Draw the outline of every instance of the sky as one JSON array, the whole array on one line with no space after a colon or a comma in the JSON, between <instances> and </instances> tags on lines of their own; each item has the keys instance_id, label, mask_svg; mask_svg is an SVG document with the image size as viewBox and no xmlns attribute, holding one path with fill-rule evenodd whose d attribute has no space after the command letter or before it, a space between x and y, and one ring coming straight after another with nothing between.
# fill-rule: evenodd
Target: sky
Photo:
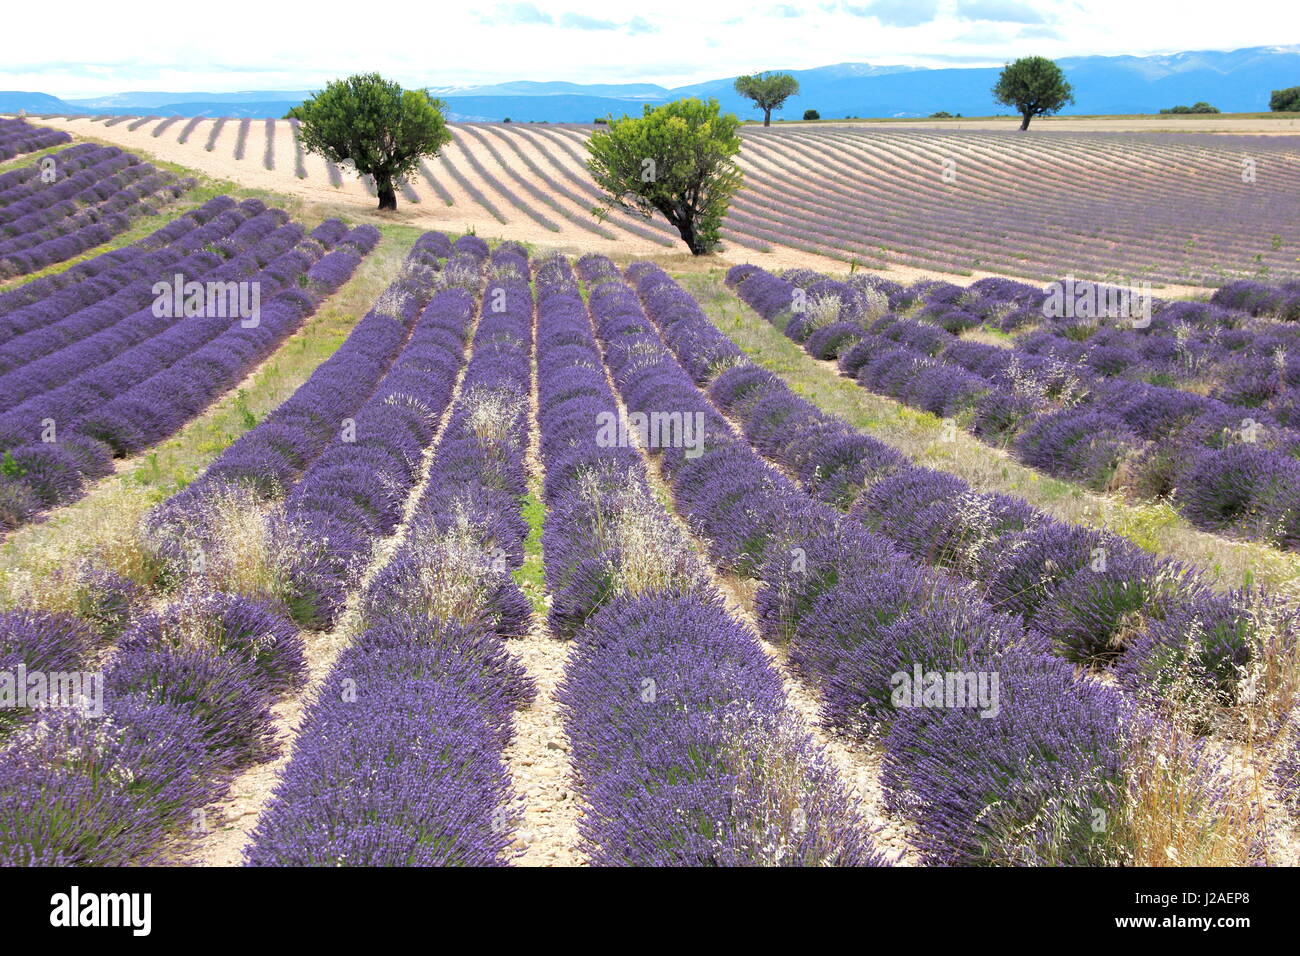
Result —
<instances>
[{"instance_id":1,"label":"sky","mask_svg":"<svg viewBox=\"0 0 1300 956\"><path fill-rule=\"evenodd\" d=\"M218 92L311 89L347 73L377 71L408 86L456 87L513 80L566 80L579 83L649 82L669 87L767 69L802 69L847 62L920 66L989 66L1019 55L1149 54L1300 43L1300 5L1291 0L1015 0L865 0L813 3L769 3L764 0L655 0L651 3L615 0L444 4L393 0L371 6L232 0L213 5L140 0L117 3L65 0L56 7L39 3L9 3L0 42L0 90L34 90L72 99L126 91Z\"/></svg>"}]
</instances>

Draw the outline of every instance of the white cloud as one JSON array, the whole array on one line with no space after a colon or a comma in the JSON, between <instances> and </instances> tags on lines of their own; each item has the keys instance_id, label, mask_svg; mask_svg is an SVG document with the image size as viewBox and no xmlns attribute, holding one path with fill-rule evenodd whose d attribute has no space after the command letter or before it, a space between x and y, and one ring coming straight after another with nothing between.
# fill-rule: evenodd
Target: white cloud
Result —
<instances>
[{"instance_id":1,"label":"white cloud","mask_svg":"<svg viewBox=\"0 0 1300 956\"><path fill-rule=\"evenodd\" d=\"M939 12L939 0L873 0L865 4L844 4L845 11L855 16L874 18L885 26L906 27L918 26L933 21Z\"/></svg>"},{"instance_id":2,"label":"white cloud","mask_svg":"<svg viewBox=\"0 0 1300 956\"><path fill-rule=\"evenodd\" d=\"M1138 54L1295 43L1300 36L1279 36L1276 0L1238 0L1230 10L1208 0L974 0L858 0L848 3L790 1L756 6L749 0L659 0L653 5L616 0L572 0L451 5L392 0L379 20L356 8L224 0L219 11L165 0L134 0L128 15L99 1L65 0L54 19L45 5L25 3L7 6L0 89L37 90L71 98L128 90L225 91L309 89L345 73L376 70L409 85L458 86L520 79L685 84L763 69L799 69L844 62L932 66L955 62L997 65L1019 55ZM1039 28L1049 24L1056 30L1055 38Z\"/></svg>"},{"instance_id":3,"label":"white cloud","mask_svg":"<svg viewBox=\"0 0 1300 956\"><path fill-rule=\"evenodd\" d=\"M1039 24L1044 22L1045 16L1042 11L1020 0L957 0L956 11L958 16L965 19L1027 24Z\"/></svg>"},{"instance_id":4,"label":"white cloud","mask_svg":"<svg viewBox=\"0 0 1300 956\"><path fill-rule=\"evenodd\" d=\"M529 2L520 2L500 5L494 12L484 17L486 22L499 23L522 23L549 24L553 22L551 15L540 9L534 4Z\"/></svg>"},{"instance_id":5,"label":"white cloud","mask_svg":"<svg viewBox=\"0 0 1300 956\"><path fill-rule=\"evenodd\" d=\"M1058 30L1053 27L1045 25L1029 25L1021 28L1016 34L1016 38L1039 38L1059 40L1063 38Z\"/></svg>"}]
</instances>

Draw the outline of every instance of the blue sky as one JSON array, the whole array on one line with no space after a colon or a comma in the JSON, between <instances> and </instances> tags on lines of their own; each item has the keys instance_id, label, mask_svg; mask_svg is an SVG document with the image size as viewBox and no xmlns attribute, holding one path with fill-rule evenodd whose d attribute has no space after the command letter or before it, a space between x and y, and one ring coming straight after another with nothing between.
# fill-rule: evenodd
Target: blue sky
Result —
<instances>
[{"instance_id":1,"label":"blue sky","mask_svg":"<svg viewBox=\"0 0 1300 956\"><path fill-rule=\"evenodd\" d=\"M515 2L473 2L451 6L403 0L376 5L376 19L363 7L317 3L287 5L239 0L190 6L169 0L134 0L128 6L70 0L56 7L33 3L9 4L0 52L0 89L38 90L70 98L131 90L219 91L313 88L340 74L375 69L408 85L459 86L521 79L593 82L649 82L673 86L763 69L799 69L844 62L932 66L997 64L1016 55L1140 54L1300 43L1300 5L1284 0L1237 0L1230 4L1198 0L865 0L812 3L718 0Z\"/></svg>"}]
</instances>

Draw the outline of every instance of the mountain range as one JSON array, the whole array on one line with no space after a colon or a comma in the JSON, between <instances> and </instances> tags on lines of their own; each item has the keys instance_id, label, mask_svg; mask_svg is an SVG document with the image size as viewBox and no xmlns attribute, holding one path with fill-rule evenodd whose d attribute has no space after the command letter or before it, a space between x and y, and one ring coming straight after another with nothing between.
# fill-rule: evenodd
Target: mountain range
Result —
<instances>
[{"instance_id":1,"label":"mountain range","mask_svg":"<svg viewBox=\"0 0 1300 956\"><path fill-rule=\"evenodd\" d=\"M1267 112L1270 91L1300 84L1300 44L1145 56L1085 56L1058 59L1074 89L1076 102L1062 115L1154 113L1161 109L1205 100L1225 112ZM862 117L919 117L941 110L970 116L1009 112L990 97L999 67L931 68L847 63L791 72L800 82L800 91L777 116L800 119L805 109L816 109L823 118ZM445 100L452 120L483 121L589 122L608 115L639 114L644 107L687 96L716 97L727 110L752 118L760 114L733 90L734 76L675 88L646 83L613 84L519 81L486 85L429 87L430 91ZM185 116L278 117L311 94L309 90L218 93L128 92L93 98L63 100L40 92L0 92L0 112Z\"/></svg>"}]
</instances>

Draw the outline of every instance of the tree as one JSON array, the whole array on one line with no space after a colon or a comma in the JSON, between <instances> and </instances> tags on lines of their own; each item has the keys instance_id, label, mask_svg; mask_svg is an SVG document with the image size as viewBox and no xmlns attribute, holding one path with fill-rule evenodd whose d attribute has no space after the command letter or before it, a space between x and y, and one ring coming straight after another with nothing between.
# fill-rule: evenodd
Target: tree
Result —
<instances>
[{"instance_id":1,"label":"tree","mask_svg":"<svg viewBox=\"0 0 1300 956\"><path fill-rule=\"evenodd\" d=\"M738 94L754 101L755 107L764 111L764 127L770 127L772 110L780 110L789 97L799 93L799 84L792 75L783 73L760 73L750 76L742 76L736 79L734 87Z\"/></svg>"},{"instance_id":2,"label":"tree","mask_svg":"<svg viewBox=\"0 0 1300 956\"><path fill-rule=\"evenodd\" d=\"M814 109L806 109L803 115L803 120L808 121L813 121L820 120L820 115L818 110Z\"/></svg>"},{"instance_id":3,"label":"tree","mask_svg":"<svg viewBox=\"0 0 1300 956\"><path fill-rule=\"evenodd\" d=\"M1165 115L1172 114L1215 114L1220 113L1219 109L1204 101L1199 101L1190 107L1181 105L1166 109L1161 109L1160 113Z\"/></svg>"},{"instance_id":4,"label":"tree","mask_svg":"<svg viewBox=\"0 0 1300 956\"><path fill-rule=\"evenodd\" d=\"M1272 91L1270 99L1270 110L1280 112L1300 112L1300 85L1294 87Z\"/></svg>"},{"instance_id":5,"label":"tree","mask_svg":"<svg viewBox=\"0 0 1300 956\"><path fill-rule=\"evenodd\" d=\"M595 131L587 142L590 158L587 165L595 181L607 195L605 206L592 210L601 216L611 205L649 217L659 211L676 229L695 256L711 251L719 243L721 224L730 199L742 183L743 175L732 159L740 150L739 119L731 114L721 114L718 102L687 98L656 107L647 104L641 117L608 118L607 129Z\"/></svg>"},{"instance_id":6,"label":"tree","mask_svg":"<svg viewBox=\"0 0 1300 956\"><path fill-rule=\"evenodd\" d=\"M1051 115L1064 106L1074 102L1071 85L1065 80L1064 74L1054 61L1043 57L1034 56L1018 59L1005 67L992 91L996 100L1017 110L1023 118L1021 131L1028 130L1031 118L1037 115Z\"/></svg>"},{"instance_id":7,"label":"tree","mask_svg":"<svg viewBox=\"0 0 1300 956\"><path fill-rule=\"evenodd\" d=\"M423 157L433 157L452 139L442 114L445 104L422 90L403 90L401 86L372 73L330 82L325 89L289 111L288 118L299 119L302 147L334 163L352 165L358 173L374 177L380 209L396 209L395 185L400 185L416 168Z\"/></svg>"}]
</instances>

